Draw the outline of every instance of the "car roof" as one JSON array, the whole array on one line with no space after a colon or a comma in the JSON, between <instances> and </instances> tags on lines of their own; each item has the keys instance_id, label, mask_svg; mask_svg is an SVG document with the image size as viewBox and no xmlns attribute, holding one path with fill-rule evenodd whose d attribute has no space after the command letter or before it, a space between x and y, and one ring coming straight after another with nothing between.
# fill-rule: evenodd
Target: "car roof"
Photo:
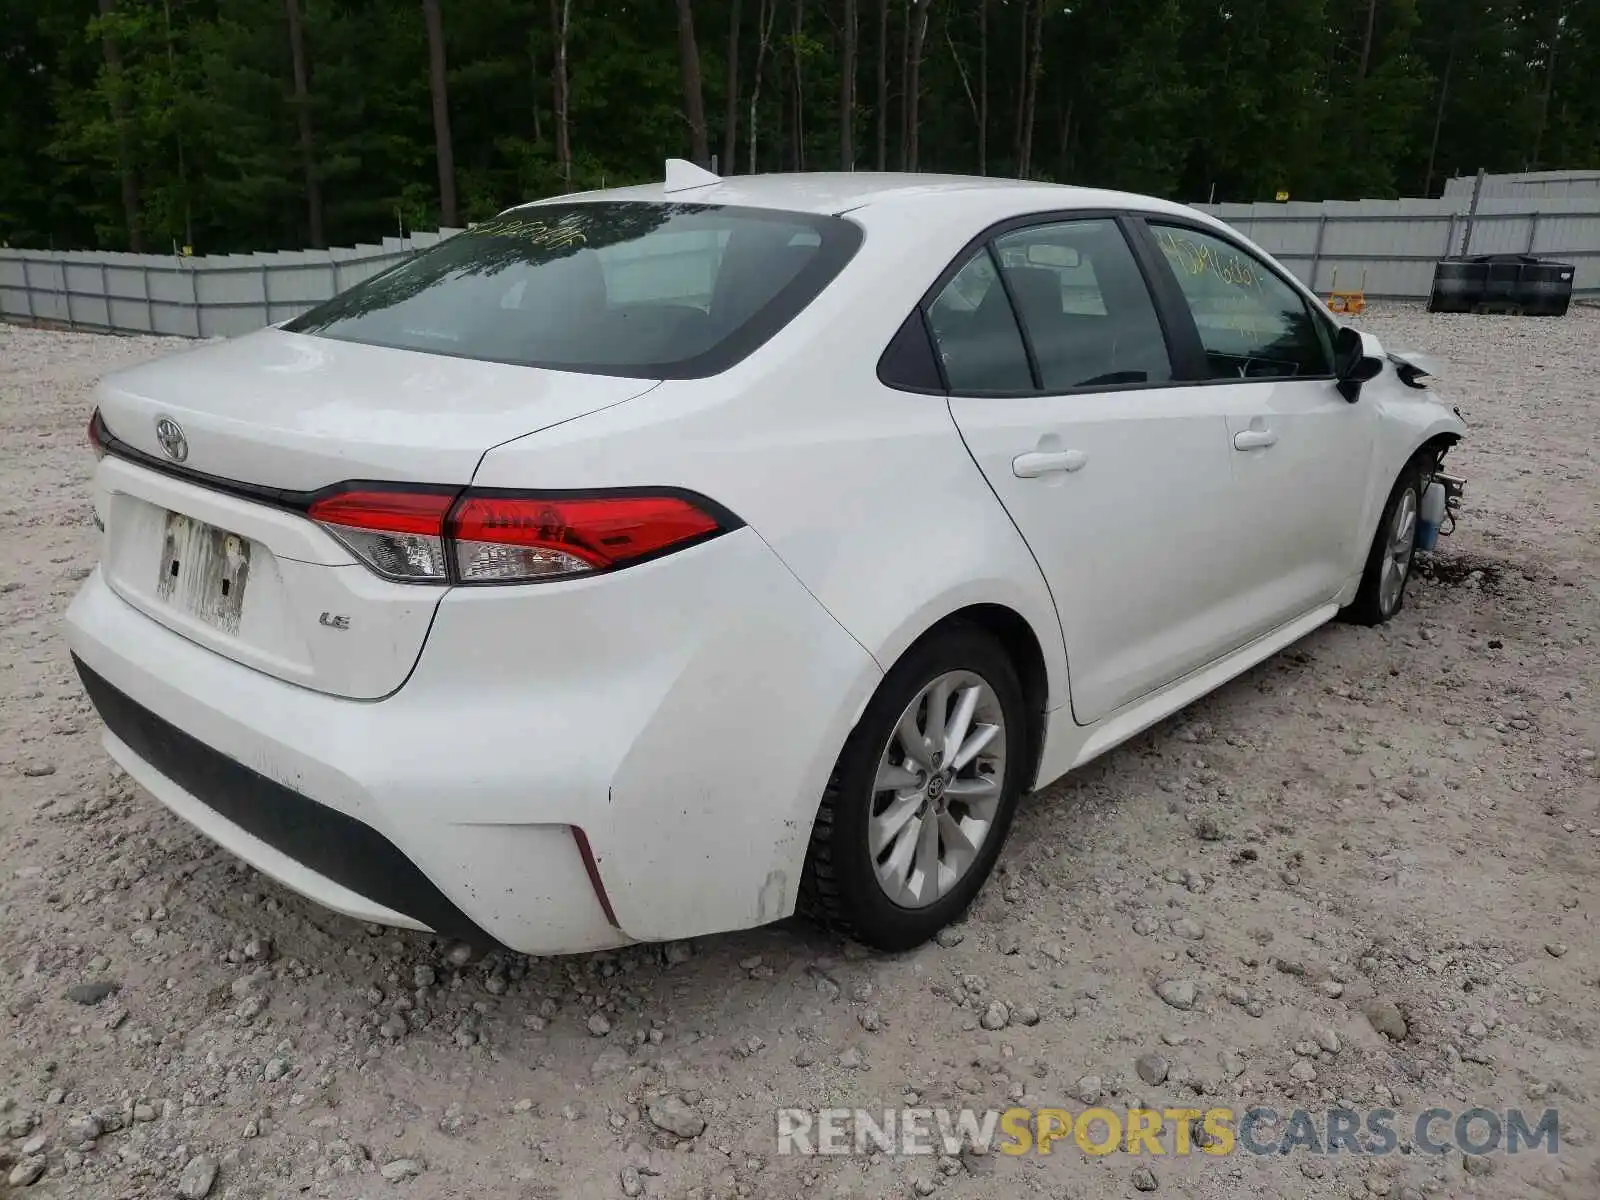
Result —
<instances>
[{"instance_id":1,"label":"car roof","mask_svg":"<svg viewBox=\"0 0 1600 1200\"><path fill-rule=\"evenodd\" d=\"M987 177L893 172L821 172L732 176L698 186L668 190L665 182L555 196L532 204L613 200L688 203L751 207L836 215L890 202L937 208L960 196L962 208L992 208L997 212L1091 209L1131 209L1192 215L1194 211L1168 201L1130 193L1039 182Z\"/></svg>"}]
</instances>

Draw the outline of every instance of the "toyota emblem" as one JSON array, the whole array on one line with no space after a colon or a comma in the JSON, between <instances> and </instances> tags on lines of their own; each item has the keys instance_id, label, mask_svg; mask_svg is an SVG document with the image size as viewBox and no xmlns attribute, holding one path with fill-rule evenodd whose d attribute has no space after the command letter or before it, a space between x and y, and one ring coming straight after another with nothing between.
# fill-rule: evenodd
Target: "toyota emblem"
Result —
<instances>
[{"instance_id":1,"label":"toyota emblem","mask_svg":"<svg viewBox=\"0 0 1600 1200\"><path fill-rule=\"evenodd\" d=\"M189 450L187 439L181 427L169 417L159 417L156 422L156 431L157 439L166 455L174 461L180 463L186 460Z\"/></svg>"}]
</instances>

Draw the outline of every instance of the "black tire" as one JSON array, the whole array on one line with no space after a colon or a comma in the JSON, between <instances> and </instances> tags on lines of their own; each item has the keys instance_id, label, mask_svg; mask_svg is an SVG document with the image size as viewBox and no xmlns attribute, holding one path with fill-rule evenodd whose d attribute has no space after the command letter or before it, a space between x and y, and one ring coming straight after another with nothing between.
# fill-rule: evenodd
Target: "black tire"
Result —
<instances>
[{"instance_id":1,"label":"black tire","mask_svg":"<svg viewBox=\"0 0 1600 1200\"><path fill-rule=\"evenodd\" d=\"M1403 610L1405 589L1415 560L1415 522L1413 522L1412 551L1404 566L1398 593L1386 598L1383 586L1385 551L1393 532L1392 527L1396 513L1410 494L1414 512L1420 512L1421 499L1431 478L1431 466L1424 457L1419 456L1408 462L1399 475L1381 514L1369 551L1359 589L1353 601L1340 614L1341 618L1355 624L1375 626L1386 622Z\"/></svg>"},{"instance_id":2,"label":"black tire","mask_svg":"<svg viewBox=\"0 0 1600 1200\"><path fill-rule=\"evenodd\" d=\"M842 750L815 821L801 885L801 911L827 926L883 951L902 951L923 943L966 910L991 872L1001 850L1032 763L1034 738L1016 669L1000 643L982 628L961 624L939 629L912 646L886 676ZM894 902L879 884L868 842L868 823L874 810L876 773L902 714L938 677L952 671L972 672L988 684L1000 706L1007 738L1001 792L990 829L965 874L941 897L924 907L910 909Z\"/></svg>"}]
</instances>

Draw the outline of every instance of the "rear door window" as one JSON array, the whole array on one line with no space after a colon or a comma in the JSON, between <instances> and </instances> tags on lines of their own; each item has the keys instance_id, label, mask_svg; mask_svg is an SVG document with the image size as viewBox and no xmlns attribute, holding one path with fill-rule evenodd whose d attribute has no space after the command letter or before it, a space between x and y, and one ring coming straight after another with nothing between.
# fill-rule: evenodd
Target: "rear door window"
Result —
<instances>
[{"instance_id":1,"label":"rear door window","mask_svg":"<svg viewBox=\"0 0 1600 1200\"><path fill-rule=\"evenodd\" d=\"M1033 226L1002 235L995 244L1006 280L1037 363L1044 392L1170 382L1172 373L1162 327L1140 269L1117 223L1109 218Z\"/></svg>"},{"instance_id":2,"label":"rear door window","mask_svg":"<svg viewBox=\"0 0 1600 1200\"><path fill-rule=\"evenodd\" d=\"M742 359L789 322L831 282L859 247L860 226L841 218L780 211L683 204L604 202L531 206L484 222L341 294L286 324L287 330L355 342L484 360L635 377L688 378L715 374Z\"/></svg>"}]
</instances>

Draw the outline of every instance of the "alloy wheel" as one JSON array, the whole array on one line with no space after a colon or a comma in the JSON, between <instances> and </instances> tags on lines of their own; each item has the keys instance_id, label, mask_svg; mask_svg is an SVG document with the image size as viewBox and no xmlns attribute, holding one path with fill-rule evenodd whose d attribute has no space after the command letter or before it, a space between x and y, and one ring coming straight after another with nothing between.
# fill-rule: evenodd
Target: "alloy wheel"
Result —
<instances>
[{"instance_id":1,"label":"alloy wheel","mask_svg":"<svg viewBox=\"0 0 1600 1200\"><path fill-rule=\"evenodd\" d=\"M1378 599L1383 613L1386 617L1397 611L1415 548L1417 527L1418 504L1415 488L1407 487L1401 494L1390 523L1381 562Z\"/></svg>"},{"instance_id":2,"label":"alloy wheel","mask_svg":"<svg viewBox=\"0 0 1600 1200\"><path fill-rule=\"evenodd\" d=\"M905 708L880 757L868 819L868 850L880 888L892 902L906 908L925 908L947 894L968 873L993 828L1004 786L1007 733L1002 707L993 687L972 671L952 671L937 676Z\"/></svg>"}]
</instances>

